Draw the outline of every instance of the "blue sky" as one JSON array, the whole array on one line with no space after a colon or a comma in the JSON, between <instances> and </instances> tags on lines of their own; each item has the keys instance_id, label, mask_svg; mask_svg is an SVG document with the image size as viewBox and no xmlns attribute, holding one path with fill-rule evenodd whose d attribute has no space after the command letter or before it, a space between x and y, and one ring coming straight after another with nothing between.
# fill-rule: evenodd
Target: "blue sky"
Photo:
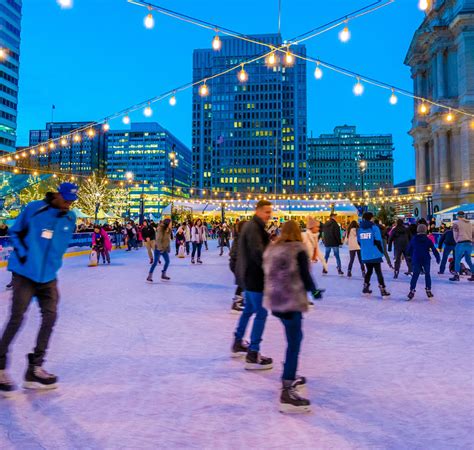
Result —
<instances>
[{"instance_id":1,"label":"blue sky","mask_svg":"<svg viewBox=\"0 0 474 450\"><path fill-rule=\"evenodd\" d=\"M143 21L146 11L123 0L75 0L73 9L62 10L54 0L23 0L23 13L18 131L18 145L28 144L28 130L43 127L51 118L51 105L56 104L55 121L97 120L119 110L188 82L192 77L192 49L210 47L213 33L159 14L155 16L156 27L151 31L144 28ZM331 132L336 125L347 124L356 125L362 134L393 133L395 148L395 183L414 176L414 158L409 131L413 108L413 100L400 97L396 107L389 104L387 91L367 86L362 97L352 95L353 80L325 69L323 80L316 81L313 76L314 67L308 67L308 130L316 134ZM307 54L411 91L410 71L403 63L412 35L423 19L423 13L418 10L416 0L398 0L394 4L350 23L352 37L348 44L340 44L335 30L306 42ZM277 0L249 0L231 1L162 0L155 3L247 34L277 32ZM355 0L282 0L282 33L285 40L372 2ZM152 120L162 124L189 146L191 139L191 95L190 91L179 94L177 106L172 107L166 102L155 104ZM146 121L141 111L130 116L136 121ZM111 128L123 128L121 121L111 122Z\"/></svg>"}]
</instances>

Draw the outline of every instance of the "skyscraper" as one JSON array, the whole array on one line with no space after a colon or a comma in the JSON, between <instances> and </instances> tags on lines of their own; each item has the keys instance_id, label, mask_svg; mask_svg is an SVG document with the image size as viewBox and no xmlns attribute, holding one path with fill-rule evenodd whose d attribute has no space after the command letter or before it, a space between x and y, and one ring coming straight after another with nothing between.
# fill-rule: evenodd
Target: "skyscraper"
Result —
<instances>
[{"instance_id":1,"label":"skyscraper","mask_svg":"<svg viewBox=\"0 0 474 450\"><path fill-rule=\"evenodd\" d=\"M242 66L249 77L245 83L236 78L240 69L206 81L210 95L201 97L198 86L194 86L193 97L192 147L193 159L193 184L196 188L226 192L247 192L280 193L306 192L306 125L307 119L306 96L306 61L295 57L293 66L285 66L283 53L276 52L278 62L270 68L263 59ZM223 37L221 50L199 49L193 52L193 81L197 81L209 77L267 52L268 48L234 38ZM252 36L257 40L276 46L282 45L281 37L278 33ZM293 53L305 55L306 49L303 45L290 47Z\"/></svg>"},{"instance_id":2,"label":"skyscraper","mask_svg":"<svg viewBox=\"0 0 474 450\"><path fill-rule=\"evenodd\" d=\"M17 118L18 88L20 49L20 39L22 0L0 0L0 152L10 152L15 150Z\"/></svg>"}]
</instances>

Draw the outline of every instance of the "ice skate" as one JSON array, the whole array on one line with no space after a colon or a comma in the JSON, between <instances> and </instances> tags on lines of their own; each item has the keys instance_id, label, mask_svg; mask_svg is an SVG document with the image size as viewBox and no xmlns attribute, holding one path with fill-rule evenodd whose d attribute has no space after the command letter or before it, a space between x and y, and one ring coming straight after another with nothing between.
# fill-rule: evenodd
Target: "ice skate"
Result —
<instances>
[{"instance_id":1,"label":"ice skate","mask_svg":"<svg viewBox=\"0 0 474 450\"><path fill-rule=\"evenodd\" d=\"M303 376L299 376L292 382L292 386L295 388L302 388L306 386L306 378Z\"/></svg>"},{"instance_id":2,"label":"ice skate","mask_svg":"<svg viewBox=\"0 0 474 450\"><path fill-rule=\"evenodd\" d=\"M40 366L34 364L33 359L33 354L29 354L28 357L29 365L28 363L28 368L25 374L25 380L23 386L26 389L45 389L43 390L55 389L59 386L57 384L58 378L54 375L49 373Z\"/></svg>"},{"instance_id":3,"label":"ice skate","mask_svg":"<svg viewBox=\"0 0 474 450\"><path fill-rule=\"evenodd\" d=\"M167 276L165 271L163 271L161 277L162 280L170 280L170 277Z\"/></svg>"},{"instance_id":4,"label":"ice skate","mask_svg":"<svg viewBox=\"0 0 474 450\"><path fill-rule=\"evenodd\" d=\"M198 264L202 264L203 263L201 259L199 258L198 257L197 262Z\"/></svg>"},{"instance_id":5,"label":"ice skate","mask_svg":"<svg viewBox=\"0 0 474 450\"><path fill-rule=\"evenodd\" d=\"M328 271L325 269L323 269L322 274L328 274Z\"/></svg>"},{"instance_id":6,"label":"ice skate","mask_svg":"<svg viewBox=\"0 0 474 450\"><path fill-rule=\"evenodd\" d=\"M453 282L460 281L460 277L458 273L454 273L454 276L451 278L449 278L449 281L455 281Z\"/></svg>"},{"instance_id":7,"label":"ice skate","mask_svg":"<svg viewBox=\"0 0 474 450\"><path fill-rule=\"evenodd\" d=\"M146 280L146 281L151 282L153 282L152 274L149 274Z\"/></svg>"},{"instance_id":8,"label":"ice skate","mask_svg":"<svg viewBox=\"0 0 474 450\"><path fill-rule=\"evenodd\" d=\"M397 279L398 279L399 273L399 271L397 270L395 271L394 272L394 277L392 278Z\"/></svg>"},{"instance_id":9,"label":"ice skate","mask_svg":"<svg viewBox=\"0 0 474 450\"><path fill-rule=\"evenodd\" d=\"M425 288L426 294L429 299L434 297L434 295L431 290L431 289L426 288L426 290Z\"/></svg>"},{"instance_id":10,"label":"ice skate","mask_svg":"<svg viewBox=\"0 0 474 450\"><path fill-rule=\"evenodd\" d=\"M233 314L239 314L244 310L243 301L243 297L239 295L236 295L233 299L232 307L230 312Z\"/></svg>"},{"instance_id":11,"label":"ice skate","mask_svg":"<svg viewBox=\"0 0 474 450\"><path fill-rule=\"evenodd\" d=\"M299 395L294 385L292 380L283 380L283 387L281 392L280 401L279 411L283 413L306 413L311 412L310 400L304 398Z\"/></svg>"},{"instance_id":12,"label":"ice skate","mask_svg":"<svg viewBox=\"0 0 474 450\"><path fill-rule=\"evenodd\" d=\"M412 291L411 289L407 297L407 301L411 301L414 298L416 290L413 289Z\"/></svg>"},{"instance_id":13,"label":"ice skate","mask_svg":"<svg viewBox=\"0 0 474 450\"><path fill-rule=\"evenodd\" d=\"M231 349L231 357L236 358L244 356L248 353L248 345L249 345L247 341L239 339L235 339Z\"/></svg>"},{"instance_id":14,"label":"ice skate","mask_svg":"<svg viewBox=\"0 0 474 450\"><path fill-rule=\"evenodd\" d=\"M380 285L379 287L381 295L382 295L382 297L390 296L391 294L387 291L385 286Z\"/></svg>"},{"instance_id":15,"label":"ice skate","mask_svg":"<svg viewBox=\"0 0 474 450\"><path fill-rule=\"evenodd\" d=\"M11 397L14 393L16 391L16 387L6 370L0 370L0 396L7 398Z\"/></svg>"},{"instance_id":16,"label":"ice skate","mask_svg":"<svg viewBox=\"0 0 474 450\"><path fill-rule=\"evenodd\" d=\"M472 275L466 280L470 281L474 281L474 275Z\"/></svg>"},{"instance_id":17,"label":"ice skate","mask_svg":"<svg viewBox=\"0 0 474 450\"><path fill-rule=\"evenodd\" d=\"M265 370L272 369L272 365L273 361L272 358L264 357L258 352L249 350L246 357L246 361L245 370Z\"/></svg>"},{"instance_id":18,"label":"ice skate","mask_svg":"<svg viewBox=\"0 0 474 450\"><path fill-rule=\"evenodd\" d=\"M10 282L6 285L6 290L11 290L13 287L13 283L12 281Z\"/></svg>"},{"instance_id":19,"label":"ice skate","mask_svg":"<svg viewBox=\"0 0 474 450\"><path fill-rule=\"evenodd\" d=\"M372 290L370 290L370 284L368 283L364 283L364 285L362 293L365 294L372 294Z\"/></svg>"},{"instance_id":20,"label":"ice skate","mask_svg":"<svg viewBox=\"0 0 474 450\"><path fill-rule=\"evenodd\" d=\"M344 271L343 273L342 269L339 268L338 270L338 274L340 275L344 275Z\"/></svg>"},{"instance_id":21,"label":"ice skate","mask_svg":"<svg viewBox=\"0 0 474 450\"><path fill-rule=\"evenodd\" d=\"M191 260L192 265L193 264L195 264L195 261L193 257Z\"/></svg>"},{"instance_id":22,"label":"ice skate","mask_svg":"<svg viewBox=\"0 0 474 450\"><path fill-rule=\"evenodd\" d=\"M347 272L347 276L348 278L352 277L352 274L350 270Z\"/></svg>"}]
</instances>

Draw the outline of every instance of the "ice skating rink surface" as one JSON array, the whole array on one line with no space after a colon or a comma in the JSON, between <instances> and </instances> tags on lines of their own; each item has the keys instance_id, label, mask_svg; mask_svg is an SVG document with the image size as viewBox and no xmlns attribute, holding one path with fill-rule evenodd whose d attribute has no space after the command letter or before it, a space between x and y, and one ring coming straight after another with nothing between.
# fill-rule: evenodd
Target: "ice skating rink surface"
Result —
<instances>
[{"instance_id":1,"label":"ice skating rink surface","mask_svg":"<svg viewBox=\"0 0 474 450\"><path fill-rule=\"evenodd\" d=\"M145 249L131 253L113 251L111 265L88 269L86 256L67 259L59 277L61 294L60 312L45 368L60 376L60 389L42 393L19 391L13 399L0 399L0 449L12 449L332 449L473 449L473 331L474 283L450 283L447 276L433 275L435 299L427 301L421 276L415 301L405 302L409 280L403 275L395 281L387 270L385 274L391 297L382 301L374 279L374 292L370 298L360 295L362 284L359 268L355 265L353 279L337 276L332 255L329 275L322 277L320 263L313 268L320 286L328 289L325 298L306 317L299 373L309 378L307 393L314 406L311 415L286 416L278 413L279 382L285 345L282 326L276 318L269 316L261 352L274 358L274 370L257 373L245 372L242 361L229 358L229 349L237 317L228 313L234 288L227 255L219 257L213 241L201 267L172 257L169 282L159 282L159 268L155 274L156 283L145 283L148 267ZM12 350L11 374L20 385L25 367L25 355L32 348L39 321L38 305L32 304L27 318ZM10 292L0 292L0 319L4 322L10 305ZM10 278L3 269L0 275L2 287ZM348 256L343 250L343 265L346 272Z\"/></svg>"}]
</instances>

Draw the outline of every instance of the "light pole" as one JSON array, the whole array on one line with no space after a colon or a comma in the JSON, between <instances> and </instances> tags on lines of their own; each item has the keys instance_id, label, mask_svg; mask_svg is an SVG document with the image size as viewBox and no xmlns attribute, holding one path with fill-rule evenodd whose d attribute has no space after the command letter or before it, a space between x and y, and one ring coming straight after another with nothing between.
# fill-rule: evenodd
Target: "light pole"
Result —
<instances>
[{"instance_id":1,"label":"light pole","mask_svg":"<svg viewBox=\"0 0 474 450\"><path fill-rule=\"evenodd\" d=\"M131 216L131 185L134 176L132 172L128 171L130 172L126 172L125 177L127 181L128 185L128 220L130 220Z\"/></svg>"},{"instance_id":2,"label":"light pole","mask_svg":"<svg viewBox=\"0 0 474 450\"><path fill-rule=\"evenodd\" d=\"M171 208L171 217L173 220L174 199L174 194L175 174L175 170L178 166L179 161L177 157L175 150L174 152L175 146L173 143L172 150L169 154L170 163L172 180L171 179L172 184L171 193L172 197Z\"/></svg>"},{"instance_id":3,"label":"light pole","mask_svg":"<svg viewBox=\"0 0 474 450\"><path fill-rule=\"evenodd\" d=\"M100 194L98 191L95 195L96 197L95 209L95 213L94 224L97 224L97 220L99 208L100 208L100 204L99 200Z\"/></svg>"}]
</instances>

